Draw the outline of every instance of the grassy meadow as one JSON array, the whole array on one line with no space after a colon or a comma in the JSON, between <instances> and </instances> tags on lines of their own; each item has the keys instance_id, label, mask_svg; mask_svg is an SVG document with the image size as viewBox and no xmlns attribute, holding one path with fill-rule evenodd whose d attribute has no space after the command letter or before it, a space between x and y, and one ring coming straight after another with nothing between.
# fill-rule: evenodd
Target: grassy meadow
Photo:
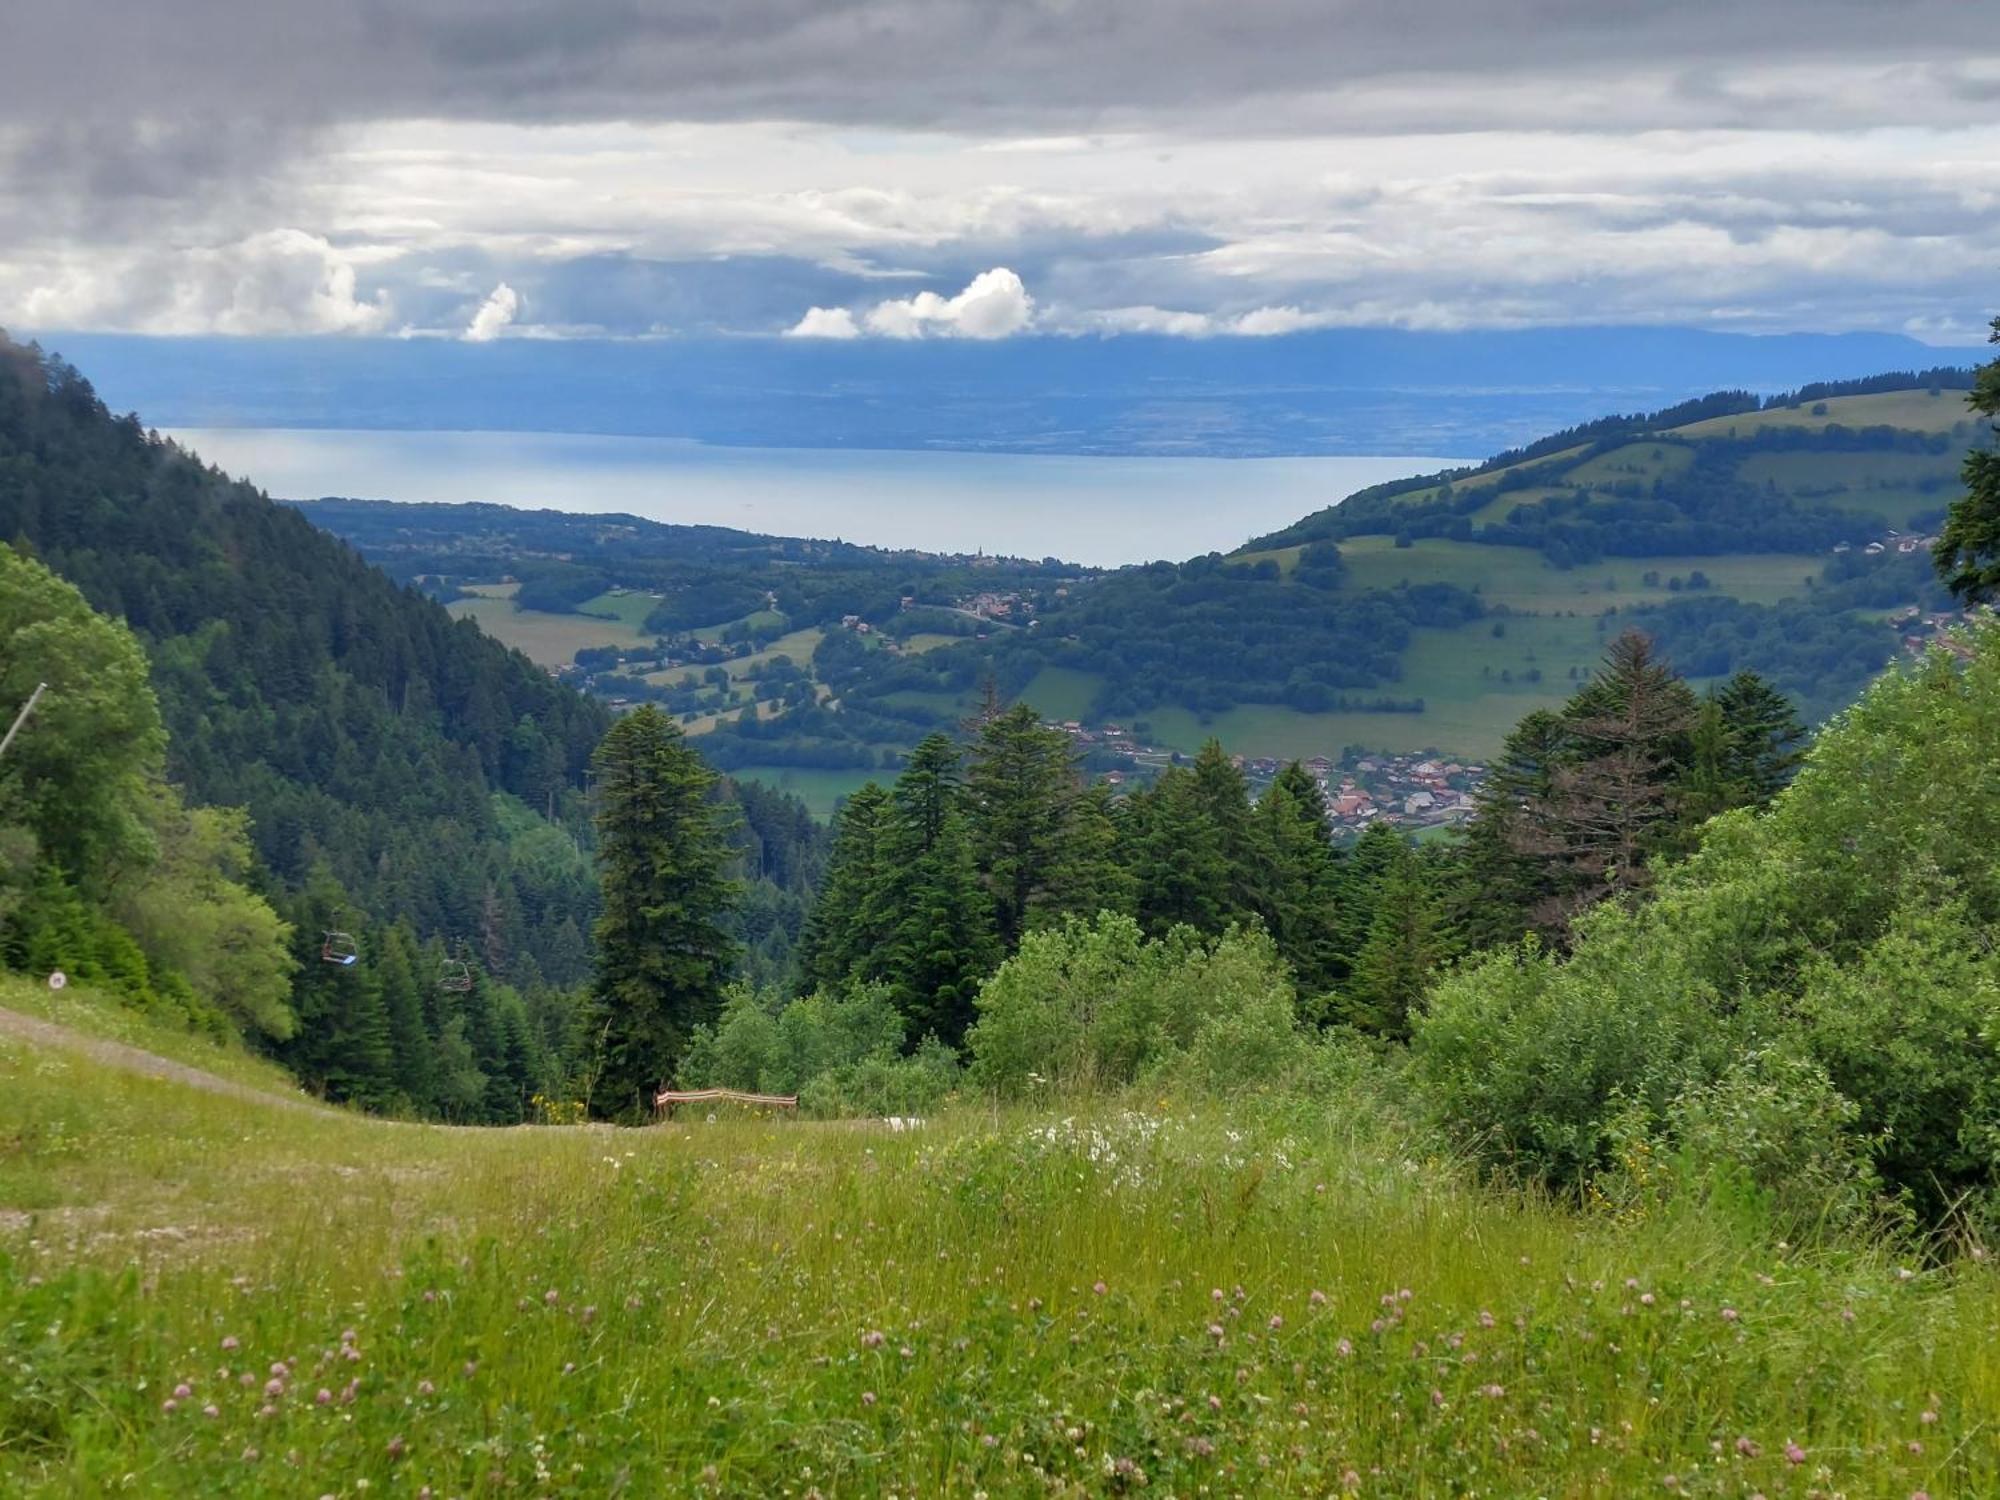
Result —
<instances>
[{"instance_id":1,"label":"grassy meadow","mask_svg":"<svg viewBox=\"0 0 2000 1500\"><path fill-rule=\"evenodd\" d=\"M75 1048L26 1042L0 1032L0 1489L11 1495L1385 1495L1987 1496L2000 1492L2000 1279L1990 1262L1898 1260L1865 1248L1792 1249L1760 1239L1729 1209L1593 1212L1478 1187L1361 1072L1310 1101L1151 1098L998 1113L968 1101L907 1134L864 1123L701 1118L634 1132L573 1126L459 1131L268 1107L111 1066Z\"/></svg>"}]
</instances>

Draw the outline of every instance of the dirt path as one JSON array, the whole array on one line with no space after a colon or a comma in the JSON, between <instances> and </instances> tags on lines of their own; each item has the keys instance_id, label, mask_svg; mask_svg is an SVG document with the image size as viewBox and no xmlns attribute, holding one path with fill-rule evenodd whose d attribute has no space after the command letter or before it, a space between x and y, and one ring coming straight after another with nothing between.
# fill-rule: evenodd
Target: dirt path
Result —
<instances>
[{"instance_id":1,"label":"dirt path","mask_svg":"<svg viewBox=\"0 0 2000 1500\"><path fill-rule=\"evenodd\" d=\"M129 1071L182 1083L202 1090L265 1105L323 1114L341 1113L304 1097L265 1091L119 1042L101 1038L0 1006L0 1036L14 1037L42 1046L63 1048Z\"/></svg>"}]
</instances>

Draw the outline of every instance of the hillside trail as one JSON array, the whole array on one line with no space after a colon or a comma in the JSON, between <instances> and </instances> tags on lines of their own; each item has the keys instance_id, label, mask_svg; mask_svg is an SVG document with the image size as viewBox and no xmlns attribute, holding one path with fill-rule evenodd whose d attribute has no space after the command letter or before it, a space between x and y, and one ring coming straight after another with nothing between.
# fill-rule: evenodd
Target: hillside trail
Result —
<instances>
[{"instance_id":1,"label":"hillside trail","mask_svg":"<svg viewBox=\"0 0 2000 1500\"><path fill-rule=\"evenodd\" d=\"M178 1082L194 1088L255 1103L317 1114L356 1118L305 1097L266 1091L121 1042L93 1036L22 1012L0 1007L0 1036L17 1038L40 1046L67 1049L124 1070Z\"/></svg>"}]
</instances>

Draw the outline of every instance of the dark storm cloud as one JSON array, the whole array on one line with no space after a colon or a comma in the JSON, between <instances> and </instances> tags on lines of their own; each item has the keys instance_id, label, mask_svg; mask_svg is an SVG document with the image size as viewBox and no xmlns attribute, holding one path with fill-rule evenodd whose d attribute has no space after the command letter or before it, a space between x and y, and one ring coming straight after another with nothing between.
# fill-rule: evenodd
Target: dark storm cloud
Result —
<instances>
[{"instance_id":1,"label":"dark storm cloud","mask_svg":"<svg viewBox=\"0 0 2000 1500\"><path fill-rule=\"evenodd\" d=\"M1189 112L1218 113L1245 130L1337 124L1341 91L1405 77L1439 126L1506 125L1633 70L1659 75L1657 87L1611 92L1609 124L1746 121L1776 106L1823 117L1853 104L1811 85L1745 85L1741 70L1760 61L1908 66L1906 106L1913 115L1990 102L1997 78L1976 62L1995 53L1988 8L1960 0L1767 0L1662 4L1655 0L987 0L540 0L88 0L4 0L9 60L0 118L32 126L73 118L169 120L216 112L303 124L424 116L523 121L780 117L856 125L1022 130L1076 128L1109 120L1168 127Z\"/></svg>"}]
</instances>

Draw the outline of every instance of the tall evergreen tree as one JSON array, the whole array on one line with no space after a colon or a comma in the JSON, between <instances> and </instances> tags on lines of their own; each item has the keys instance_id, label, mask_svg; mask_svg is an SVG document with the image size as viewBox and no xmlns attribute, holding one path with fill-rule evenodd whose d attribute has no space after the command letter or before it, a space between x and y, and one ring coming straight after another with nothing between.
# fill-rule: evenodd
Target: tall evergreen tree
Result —
<instances>
[{"instance_id":1,"label":"tall evergreen tree","mask_svg":"<svg viewBox=\"0 0 2000 1500\"><path fill-rule=\"evenodd\" d=\"M1426 869L1414 850L1403 843L1372 893L1370 928L1338 1005L1340 1018L1362 1030L1397 1040L1407 1039L1410 1030L1409 1017L1420 1005L1431 978L1447 951L1438 904Z\"/></svg>"},{"instance_id":2,"label":"tall evergreen tree","mask_svg":"<svg viewBox=\"0 0 2000 1500\"><path fill-rule=\"evenodd\" d=\"M1568 728L1559 714L1539 709L1524 717L1507 737L1480 791L1475 816L1467 831L1457 879L1449 893L1449 917L1460 942L1468 949L1512 944L1543 919L1540 914L1553 909L1565 878L1552 861L1533 849L1526 823L1551 798L1556 768L1570 752Z\"/></svg>"},{"instance_id":3,"label":"tall evergreen tree","mask_svg":"<svg viewBox=\"0 0 2000 1500\"><path fill-rule=\"evenodd\" d=\"M1257 803L1253 826L1257 871L1257 908L1280 953L1292 967L1303 999L1329 994L1345 976L1352 953L1342 938L1342 909L1347 900L1342 862L1332 843L1325 801L1317 783L1295 762L1283 767Z\"/></svg>"},{"instance_id":4,"label":"tall evergreen tree","mask_svg":"<svg viewBox=\"0 0 2000 1500\"><path fill-rule=\"evenodd\" d=\"M1131 798L1124 825L1127 864L1135 884L1135 915L1148 936L1158 937L1180 924L1211 934L1223 931L1233 912L1226 899L1234 877L1223 841L1190 769L1170 766L1153 786Z\"/></svg>"},{"instance_id":5,"label":"tall evergreen tree","mask_svg":"<svg viewBox=\"0 0 2000 1500\"><path fill-rule=\"evenodd\" d=\"M1030 928L1052 923L1070 914L1091 918L1103 910L1130 915L1135 901L1134 880L1122 860L1121 810L1109 784L1095 782L1071 801L1064 839L1047 882L1046 899L1030 915Z\"/></svg>"},{"instance_id":6,"label":"tall evergreen tree","mask_svg":"<svg viewBox=\"0 0 2000 1500\"><path fill-rule=\"evenodd\" d=\"M872 781L847 798L834 820L833 842L825 874L802 933L799 966L802 989L830 988L856 977L866 977L870 963L881 954L888 935L888 925L876 920L885 910L875 895L882 878L882 840L892 806L891 793Z\"/></svg>"},{"instance_id":7,"label":"tall evergreen tree","mask_svg":"<svg viewBox=\"0 0 2000 1500\"><path fill-rule=\"evenodd\" d=\"M912 1041L930 1032L955 1047L974 1018L974 999L983 980L999 961L1000 951L993 935L992 901L976 874L962 798L959 751L943 734L932 734L917 746L896 785L882 839L881 875L862 918L889 933L877 971L888 986L891 998L909 1022Z\"/></svg>"},{"instance_id":8,"label":"tall evergreen tree","mask_svg":"<svg viewBox=\"0 0 2000 1500\"><path fill-rule=\"evenodd\" d=\"M1000 943L1010 951L1050 900L1050 885L1070 849L1072 809L1080 791L1068 739L1059 731L1044 728L1030 705L1020 703L984 718L971 752L965 788L974 859L993 898L995 926Z\"/></svg>"},{"instance_id":9,"label":"tall evergreen tree","mask_svg":"<svg viewBox=\"0 0 2000 1500\"><path fill-rule=\"evenodd\" d=\"M590 1005L591 1030L601 1039L592 1109L601 1116L640 1117L650 1110L653 1091L669 1077L692 1028L718 1012L733 948L720 920L734 899L734 888L723 872L731 856L713 793L716 777L686 744L676 723L649 704L613 724L594 757L602 913L596 925L597 969Z\"/></svg>"},{"instance_id":10,"label":"tall evergreen tree","mask_svg":"<svg viewBox=\"0 0 2000 1500\"><path fill-rule=\"evenodd\" d=\"M432 1035L425 1025L423 986L427 982L435 986L435 975L425 975L414 938L404 923L398 922L387 930L374 960L382 995L392 1060L391 1079L410 1107L420 1113L429 1113L437 1106L436 1063Z\"/></svg>"},{"instance_id":11,"label":"tall evergreen tree","mask_svg":"<svg viewBox=\"0 0 2000 1500\"><path fill-rule=\"evenodd\" d=\"M1248 783L1242 771L1217 739L1212 737L1206 741L1193 762L1193 785L1196 797L1215 828L1225 871L1225 883L1216 893L1227 922L1254 912L1257 892L1256 857L1251 831Z\"/></svg>"},{"instance_id":12,"label":"tall evergreen tree","mask_svg":"<svg viewBox=\"0 0 2000 1500\"><path fill-rule=\"evenodd\" d=\"M2000 442L1989 442L1969 451L1960 470L1966 493L1952 504L1933 553L1935 563L1948 588L1968 603L2000 599ZM2000 358L1980 366L1967 401L1973 411L1989 419L2000 419ZM2000 343L2000 316L1993 320L1990 342ZM2000 440L2000 420L1992 423L1993 436Z\"/></svg>"},{"instance_id":13,"label":"tall evergreen tree","mask_svg":"<svg viewBox=\"0 0 2000 1500\"><path fill-rule=\"evenodd\" d=\"M1788 784L1803 758L1807 732L1791 700L1760 675L1745 668L1709 694L1719 710L1726 735L1726 769L1731 780L1740 790L1743 805L1765 805Z\"/></svg>"}]
</instances>

